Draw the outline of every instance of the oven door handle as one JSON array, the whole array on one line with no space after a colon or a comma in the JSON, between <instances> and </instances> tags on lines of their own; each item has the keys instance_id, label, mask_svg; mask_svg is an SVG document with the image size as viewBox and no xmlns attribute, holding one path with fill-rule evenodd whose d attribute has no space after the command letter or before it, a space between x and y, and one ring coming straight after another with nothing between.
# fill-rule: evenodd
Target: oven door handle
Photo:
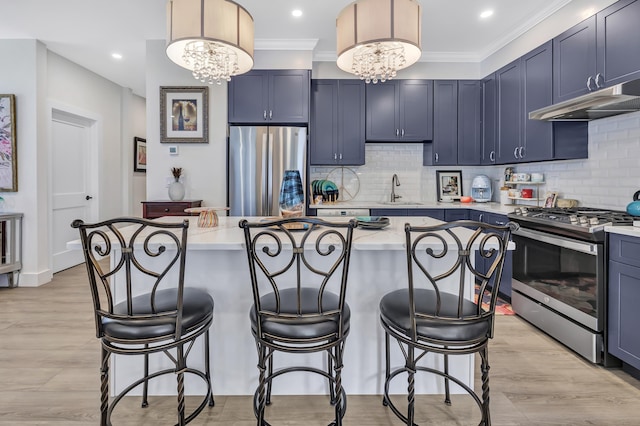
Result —
<instances>
[{"instance_id":1,"label":"oven door handle","mask_svg":"<svg viewBox=\"0 0 640 426\"><path fill-rule=\"evenodd\" d=\"M596 256L597 254L597 244L592 244L573 240L558 236L550 236L549 234L520 227L518 230L513 232L514 235L532 239L553 245L580 252Z\"/></svg>"}]
</instances>

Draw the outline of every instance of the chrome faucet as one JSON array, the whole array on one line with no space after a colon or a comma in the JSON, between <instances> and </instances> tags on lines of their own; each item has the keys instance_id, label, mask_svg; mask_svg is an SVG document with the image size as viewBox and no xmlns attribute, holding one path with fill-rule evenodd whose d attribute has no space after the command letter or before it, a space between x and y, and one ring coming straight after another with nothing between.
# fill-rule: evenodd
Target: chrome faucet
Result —
<instances>
[{"instance_id":1,"label":"chrome faucet","mask_svg":"<svg viewBox=\"0 0 640 426\"><path fill-rule=\"evenodd\" d=\"M393 202L402 197L400 195L396 195L395 192L395 188L396 186L400 186L400 183L397 174L393 174L392 180L391 193L390 201Z\"/></svg>"}]
</instances>

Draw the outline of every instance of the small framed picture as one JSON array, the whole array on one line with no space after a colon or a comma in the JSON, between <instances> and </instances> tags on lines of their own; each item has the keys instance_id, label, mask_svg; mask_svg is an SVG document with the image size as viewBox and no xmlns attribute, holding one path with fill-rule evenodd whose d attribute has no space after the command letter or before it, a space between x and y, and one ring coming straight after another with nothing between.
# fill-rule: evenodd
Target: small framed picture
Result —
<instances>
[{"instance_id":1,"label":"small framed picture","mask_svg":"<svg viewBox=\"0 0 640 426\"><path fill-rule=\"evenodd\" d=\"M16 114L15 95L11 94L0 94L0 191L5 192L18 192L17 180L18 174L17 168L18 164L17 160L16 123Z\"/></svg>"},{"instance_id":2,"label":"small framed picture","mask_svg":"<svg viewBox=\"0 0 640 426\"><path fill-rule=\"evenodd\" d=\"M544 207L547 208L552 208L556 206L556 202L558 194L557 192L548 192L545 194L545 198Z\"/></svg>"},{"instance_id":3,"label":"small framed picture","mask_svg":"<svg viewBox=\"0 0 640 426\"><path fill-rule=\"evenodd\" d=\"M448 200L459 200L463 193L462 184L462 173L459 171L436 171L437 191L437 201L442 201L444 197L449 197Z\"/></svg>"},{"instance_id":4,"label":"small framed picture","mask_svg":"<svg viewBox=\"0 0 640 426\"><path fill-rule=\"evenodd\" d=\"M134 172L146 172L147 166L146 139L134 137Z\"/></svg>"},{"instance_id":5,"label":"small framed picture","mask_svg":"<svg viewBox=\"0 0 640 426\"><path fill-rule=\"evenodd\" d=\"M160 122L161 128L160 143L208 143L208 87L160 87Z\"/></svg>"}]
</instances>

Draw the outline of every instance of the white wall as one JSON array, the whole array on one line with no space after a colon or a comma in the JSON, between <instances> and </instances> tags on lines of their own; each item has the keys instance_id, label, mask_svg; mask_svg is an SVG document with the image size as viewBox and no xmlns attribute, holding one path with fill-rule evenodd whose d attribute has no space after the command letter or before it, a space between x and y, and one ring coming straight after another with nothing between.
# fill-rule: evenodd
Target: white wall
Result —
<instances>
[{"instance_id":1,"label":"white wall","mask_svg":"<svg viewBox=\"0 0 640 426\"><path fill-rule=\"evenodd\" d=\"M131 187L131 195L130 193L131 203L130 214L142 217L142 206L141 201L147 200L146 191L146 173L140 172L132 172ZM146 140L146 99L138 96L134 95L132 99L132 108L134 119L131 125L133 136L140 137ZM133 156L133 140L131 137L131 158L129 170L133 170L134 159Z\"/></svg>"},{"instance_id":2,"label":"white wall","mask_svg":"<svg viewBox=\"0 0 640 426\"><path fill-rule=\"evenodd\" d=\"M24 213L22 242L23 268L19 280L19 285L37 285L51 279L48 251L49 244L48 233L48 216L47 211L48 195L46 191L48 179L48 156L46 136L48 123L45 106L47 83L46 75L47 57L44 45L34 40L0 40L0 58L10 58L10 64L5 63L0 69L0 93L16 95L16 130L18 178L18 193L0 193L5 200L5 210Z\"/></svg>"},{"instance_id":3,"label":"white wall","mask_svg":"<svg viewBox=\"0 0 640 426\"><path fill-rule=\"evenodd\" d=\"M5 209L24 213L23 230L23 266L19 280L19 286L37 286L48 282L52 279L50 244L49 204L50 172L49 160L51 105L75 111L82 111L102 121L100 140L99 194L98 198L100 219L131 214L127 200L131 191L129 184L132 173L132 138L127 136L134 133L129 124L146 120L137 110L144 101L140 98L134 100L130 90L121 87L47 50L43 44L35 40L0 40L0 57L11 58L11 66L0 67L0 92L16 94L17 109L18 193L1 193L6 200Z\"/></svg>"},{"instance_id":4,"label":"white wall","mask_svg":"<svg viewBox=\"0 0 640 426\"><path fill-rule=\"evenodd\" d=\"M205 206L226 206L226 139L227 105L227 85L225 81L220 85L209 85L209 143L170 144L160 143L160 86L186 87L206 85L194 79L190 72L177 66L167 58L165 51L165 42L161 40L147 41L147 59L146 63L147 73L146 89L147 103L147 144L148 162L146 191L148 200L168 200L167 186L172 167L180 167L184 168L185 199L202 199ZM171 145L176 145L179 149L179 156L170 156L167 149Z\"/></svg>"}]
</instances>

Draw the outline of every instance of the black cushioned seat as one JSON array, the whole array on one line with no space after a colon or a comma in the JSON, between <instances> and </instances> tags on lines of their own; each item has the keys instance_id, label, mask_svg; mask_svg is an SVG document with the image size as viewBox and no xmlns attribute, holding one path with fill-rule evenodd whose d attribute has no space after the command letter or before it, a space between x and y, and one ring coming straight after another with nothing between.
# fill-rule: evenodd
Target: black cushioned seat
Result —
<instances>
[{"instance_id":1,"label":"black cushioned seat","mask_svg":"<svg viewBox=\"0 0 640 426\"><path fill-rule=\"evenodd\" d=\"M175 333L175 320L169 317L164 324L159 324L155 319L151 321L137 320L119 320L103 318L104 335L119 339L153 339ZM206 321L212 316L214 308L213 298L205 291L195 288L184 288L183 298L182 332L185 333L192 328ZM155 312L172 311L177 309L178 289L166 289L156 292L155 299ZM138 315L155 313L151 307L151 296L147 294L132 298L133 314ZM126 314L127 310L126 302L114 306L114 314Z\"/></svg>"},{"instance_id":2,"label":"black cushioned seat","mask_svg":"<svg viewBox=\"0 0 640 426\"><path fill-rule=\"evenodd\" d=\"M434 316L434 318L415 317L417 333L421 338L455 342L480 339L488 334L491 324L490 318L474 323L453 322L457 317L458 297L448 293L442 293L440 313L436 318L436 295L434 291L423 289L415 289L414 294L416 305L416 311L425 314ZM380 310L381 320L390 326L405 334L409 334L412 327L412 320L409 309L409 289L400 289L387 294L380 300ZM477 315L477 305L470 300L463 300L463 314L470 317Z\"/></svg>"},{"instance_id":3,"label":"black cushioned seat","mask_svg":"<svg viewBox=\"0 0 640 426\"><path fill-rule=\"evenodd\" d=\"M264 333L282 338L303 339L312 339L338 332L337 322L319 315L318 302L318 290L311 288L301 288L301 314L316 314L305 319L302 315L296 323L289 321L285 322L279 321L275 318L271 319L266 315L261 325ZM280 314L296 315L298 305L297 298L298 293L295 288L280 290ZM335 310L339 305L339 296L330 292L324 292L322 306L326 311ZM261 304L263 311L276 311L276 300L274 292L261 297ZM342 317L344 335L348 334L350 321L350 308L345 302ZM255 333L257 325L257 318L255 306L252 306L250 314L252 329Z\"/></svg>"}]
</instances>

